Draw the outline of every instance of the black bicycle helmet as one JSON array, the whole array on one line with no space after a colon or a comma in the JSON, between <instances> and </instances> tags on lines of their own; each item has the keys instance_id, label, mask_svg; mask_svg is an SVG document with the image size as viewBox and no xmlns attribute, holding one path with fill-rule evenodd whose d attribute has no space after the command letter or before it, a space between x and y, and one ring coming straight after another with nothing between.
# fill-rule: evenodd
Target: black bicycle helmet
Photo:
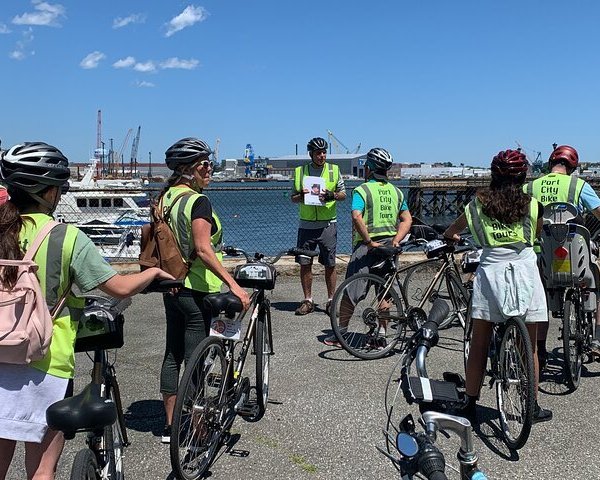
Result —
<instances>
[{"instance_id":1,"label":"black bicycle helmet","mask_svg":"<svg viewBox=\"0 0 600 480\"><path fill-rule=\"evenodd\" d=\"M8 151L2 152L0 163L0 175L3 181L7 186L19 188L29 193L36 194L41 192L49 186L60 186L66 183L71 175L68 166L68 159L54 146L41 142L26 142L12 146Z\"/></svg>"},{"instance_id":2,"label":"black bicycle helmet","mask_svg":"<svg viewBox=\"0 0 600 480\"><path fill-rule=\"evenodd\" d=\"M320 137L315 137L310 140L307 145L307 151L310 153L320 150L327 150L328 146L328 144L326 140Z\"/></svg>"},{"instance_id":3,"label":"black bicycle helmet","mask_svg":"<svg viewBox=\"0 0 600 480\"><path fill-rule=\"evenodd\" d=\"M367 159L366 164L372 171L377 172L383 173L388 171L391 167L393 163L393 158L390 153L386 150L382 148L372 148L367 154Z\"/></svg>"},{"instance_id":4,"label":"black bicycle helmet","mask_svg":"<svg viewBox=\"0 0 600 480\"><path fill-rule=\"evenodd\" d=\"M168 168L173 171L177 169L177 167L191 164L203 157L207 157L212 154L212 151L206 142L196 138L188 137L178 141L166 150L165 155L166 156L165 161Z\"/></svg>"}]
</instances>

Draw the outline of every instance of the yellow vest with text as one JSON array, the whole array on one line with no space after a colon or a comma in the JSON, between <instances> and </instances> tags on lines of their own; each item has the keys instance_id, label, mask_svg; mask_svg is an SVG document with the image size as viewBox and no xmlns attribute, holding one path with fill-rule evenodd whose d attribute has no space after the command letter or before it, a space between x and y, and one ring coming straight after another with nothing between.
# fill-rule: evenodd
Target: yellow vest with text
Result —
<instances>
[{"instance_id":1,"label":"yellow vest with text","mask_svg":"<svg viewBox=\"0 0 600 480\"><path fill-rule=\"evenodd\" d=\"M527 247L532 247L534 243L538 216L538 202L534 199L531 200L529 208L529 214L524 217L521 222L508 225L500 222L487 216L483 211L483 206L479 199L476 198L469 203L465 209L465 213L469 229L473 236L476 243L482 247L501 247L514 248L518 250Z\"/></svg>"},{"instance_id":2,"label":"yellow vest with text","mask_svg":"<svg viewBox=\"0 0 600 480\"><path fill-rule=\"evenodd\" d=\"M191 262L190 269L184 281L184 287L197 291L208 293L219 293L223 282L195 255L195 247L192 234L191 215L194 202L200 197L205 195L197 192L186 186L170 187L162 198L163 210L168 209L175 198L182 192L189 192L189 195L185 195L179 198L170 213L168 223L175 236L183 259ZM216 232L211 235L211 244L219 261L222 261L222 227L219 219L213 208L212 217L216 227Z\"/></svg>"},{"instance_id":3,"label":"yellow vest with text","mask_svg":"<svg viewBox=\"0 0 600 480\"><path fill-rule=\"evenodd\" d=\"M326 202L323 206L306 205L302 202L299 207L299 211L300 219L312 221L331 220L336 219L336 200ZM325 181L325 188L331 191L335 191L337 185L339 180L339 166L325 162L323 168L321 175ZM294 178L294 187L296 192L302 192L303 188L303 180L304 176L309 176L309 164L302 166L296 167Z\"/></svg>"},{"instance_id":4,"label":"yellow vest with text","mask_svg":"<svg viewBox=\"0 0 600 480\"><path fill-rule=\"evenodd\" d=\"M380 238L396 236L399 220L399 213L404 200L403 193L394 185L388 182L365 182L356 188L355 192L360 195L364 202L365 206L362 217L370 237L374 240ZM358 232L354 232L354 237L353 241L355 245L364 241Z\"/></svg>"},{"instance_id":5,"label":"yellow vest with text","mask_svg":"<svg viewBox=\"0 0 600 480\"><path fill-rule=\"evenodd\" d=\"M523 190L545 206L554 202L567 202L579 207L580 195L585 183L583 180L575 176L557 173L551 173L530 182L523 186Z\"/></svg>"},{"instance_id":6,"label":"yellow vest with text","mask_svg":"<svg viewBox=\"0 0 600 480\"><path fill-rule=\"evenodd\" d=\"M49 235L45 238L35 255L34 260L38 266L37 277L40 283L43 294L49 309L53 308L66 290L70 288L72 280L69 275L73 252L78 233L77 228L71 225L62 224L53 228ZM53 322L53 328L52 339L49 350L43 359L30 363L31 367L61 378L73 378L75 365L74 346L79 320L85 301L70 294L67 297L66 305ZM52 217L39 213L23 215L24 223L19 236L21 247L25 252L39 231Z\"/></svg>"}]
</instances>

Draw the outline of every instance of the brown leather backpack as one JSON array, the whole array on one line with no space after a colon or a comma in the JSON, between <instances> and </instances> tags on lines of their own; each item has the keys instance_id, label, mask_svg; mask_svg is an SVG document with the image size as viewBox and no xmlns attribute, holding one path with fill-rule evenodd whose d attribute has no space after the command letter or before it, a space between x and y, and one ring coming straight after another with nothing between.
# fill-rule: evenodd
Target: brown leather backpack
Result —
<instances>
[{"instance_id":1,"label":"brown leather backpack","mask_svg":"<svg viewBox=\"0 0 600 480\"><path fill-rule=\"evenodd\" d=\"M154 267L158 267L174 276L178 280L185 278L189 270L189 262L183 258L176 239L168 223L170 212L180 198L185 195L189 195L189 192L181 192L173 201L170 206L163 214L162 209L162 198L151 206L151 222L142 227L141 236L141 249L139 259L140 267L142 271L148 268Z\"/></svg>"}]
</instances>

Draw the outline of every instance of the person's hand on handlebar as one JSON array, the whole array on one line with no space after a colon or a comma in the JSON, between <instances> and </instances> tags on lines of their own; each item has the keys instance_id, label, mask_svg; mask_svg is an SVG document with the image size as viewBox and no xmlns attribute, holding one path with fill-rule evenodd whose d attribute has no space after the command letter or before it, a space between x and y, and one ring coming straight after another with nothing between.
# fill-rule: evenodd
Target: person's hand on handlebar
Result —
<instances>
[{"instance_id":1,"label":"person's hand on handlebar","mask_svg":"<svg viewBox=\"0 0 600 480\"><path fill-rule=\"evenodd\" d=\"M453 242L457 242L457 243L461 241L461 239L460 235L455 233L450 237L449 237L444 234L444 237L443 237L445 240Z\"/></svg>"},{"instance_id":2,"label":"person's hand on handlebar","mask_svg":"<svg viewBox=\"0 0 600 480\"><path fill-rule=\"evenodd\" d=\"M247 292L236 283L234 282L230 287L230 291L237 297L239 298L242 303L243 309L245 312L249 308L250 304L250 298Z\"/></svg>"}]
</instances>

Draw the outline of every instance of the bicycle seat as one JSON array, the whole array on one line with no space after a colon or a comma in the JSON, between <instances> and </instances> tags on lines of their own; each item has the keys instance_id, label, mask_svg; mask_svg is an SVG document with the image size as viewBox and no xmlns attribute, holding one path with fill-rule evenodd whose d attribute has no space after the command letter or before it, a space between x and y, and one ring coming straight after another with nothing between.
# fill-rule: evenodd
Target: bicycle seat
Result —
<instances>
[{"instance_id":1,"label":"bicycle seat","mask_svg":"<svg viewBox=\"0 0 600 480\"><path fill-rule=\"evenodd\" d=\"M101 385L90 383L78 395L56 402L49 407L46 412L46 418L49 428L55 430L64 432L67 439L72 438L76 432L101 430L105 427L114 423L117 417L117 412L116 407L113 401L109 399L101 397L100 392Z\"/></svg>"},{"instance_id":2,"label":"bicycle seat","mask_svg":"<svg viewBox=\"0 0 600 480\"><path fill-rule=\"evenodd\" d=\"M373 255L385 258L388 258L400 253L402 248L398 247L389 246L385 245L386 246L379 246L372 249L370 251Z\"/></svg>"},{"instance_id":3,"label":"bicycle seat","mask_svg":"<svg viewBox=\"0 0 600 480\"><path fill-rule=\"evenodd\" d=\"M225 292L227 293L211 294L206 296L203 301L204 307L210 310L213 316L218 316L221 312L225 312L229 316L233 316L238 312L242 312L243 306L239 298L230 292Z\"/></svg>"}]
</instances>

